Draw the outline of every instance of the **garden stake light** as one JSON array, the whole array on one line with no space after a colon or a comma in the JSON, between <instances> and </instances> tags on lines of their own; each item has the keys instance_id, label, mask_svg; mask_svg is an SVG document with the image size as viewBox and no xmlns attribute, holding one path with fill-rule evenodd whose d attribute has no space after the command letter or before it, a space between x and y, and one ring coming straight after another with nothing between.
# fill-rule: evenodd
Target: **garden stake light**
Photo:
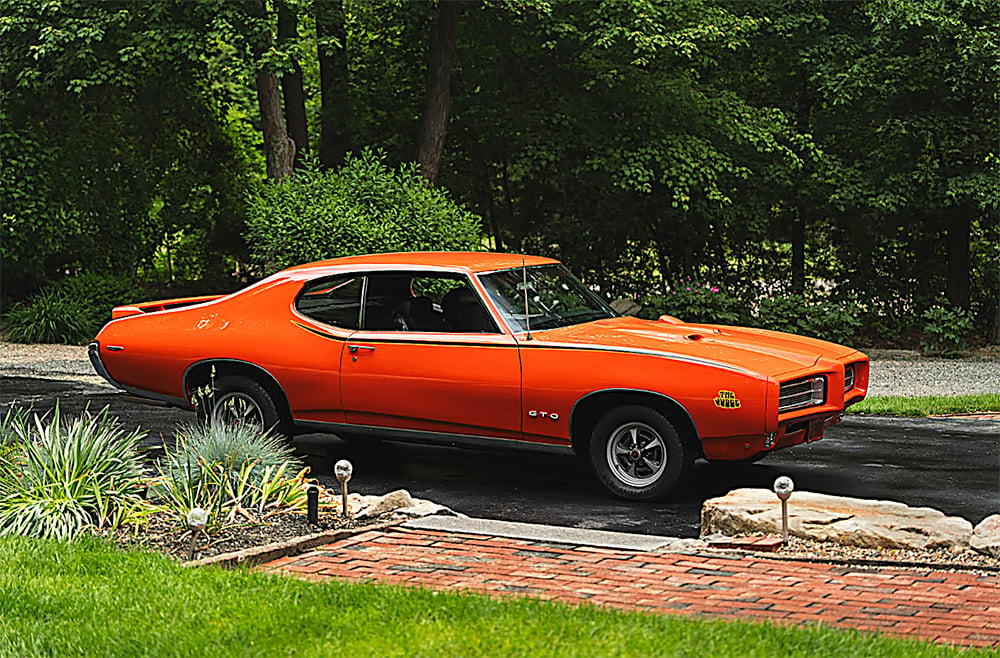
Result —
<instances>
[{"instance_id":1,"label":"garden stake light","mask_svg":"<svg viewBox=\"0 0 1000 658\"><path fill-rule=\"evenodd\" d=\"M785 476L781 476L774 481L773 489L781 501L782 509L782 539L784 544L787 544L789 536L788 523L788 511L787 502L794 490L794 484L791 478Z\"/></svg>"},{"instance_id":2,"label":"garden stake light","mask_svg":"<svg viewBox=\"0 0 1000 658\"><path fill-rule=\"evenodd\" d=\"M319 488L315 485L310 485L307 489L307 515L308 523L312 525L318 524L319 498Z\"/></svg>"},{"instance_id":3,"label":"garden stake light","mask_svg":"<svg viewBox=\"0 0 1000 658\"><path fill-rule=\"evenodd\" d=\"M335 465L334 470L334 474L341 484L342 492L342 515L346 518L350 515L348 503L348 494L347 483L351 478L353 470L352 464L347 460L339 460Z\"/></svg>"},{"instance_id":4,"label":"garden stake light","mask_svg":"<svg viewBox=\"0 0 1000 658\"><path fill-rule=\"evenodd\" d=\"M202 508L194 507L188 513L186 519L187 524L192 533L191 542L188 559L193 561L194 557L198 533L204 529L208 519L208 512Z\"/></svg>"}]
</instances>

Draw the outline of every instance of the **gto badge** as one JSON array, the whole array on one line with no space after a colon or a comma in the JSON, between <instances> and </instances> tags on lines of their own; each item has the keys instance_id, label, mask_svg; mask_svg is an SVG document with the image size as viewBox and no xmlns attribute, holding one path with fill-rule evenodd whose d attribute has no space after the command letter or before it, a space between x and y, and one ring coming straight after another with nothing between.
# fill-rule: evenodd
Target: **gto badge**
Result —
<instances>
[{"instance_id":1,"label":"gto badge","mask_svg":"<svg viewBox=\"0 0 1000 658\"><path fill-rule=\"evenodd\" d=\"M551 412L534 410L528 410L528 416L532 418L540 417L543 418L548 418L552 420L558 420L559 414L555 412Z\"/></svg>"},{"instance_id":2,"label":"gto badge","mask_svg":"<svg viewBox=\"0 0 1000 658\"><path fill-rule=\"evenodd\" d=\"M731 391L721 390L718 393L718 397L714 398L714 402L717 407L725 409L737 409L741 407L741 401L736 398L735 392Z\"/></svg>"}]
</instances>

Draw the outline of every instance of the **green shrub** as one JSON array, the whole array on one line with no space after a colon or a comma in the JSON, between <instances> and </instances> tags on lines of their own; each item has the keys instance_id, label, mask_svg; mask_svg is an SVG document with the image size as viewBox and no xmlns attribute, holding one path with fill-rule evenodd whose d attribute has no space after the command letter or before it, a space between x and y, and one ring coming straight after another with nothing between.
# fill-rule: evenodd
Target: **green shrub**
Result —
<instances>
[{"instance_id":1,"label":"green shrub","mask_svg":"<svg viewBox=\"0 0 1000 658\"><path fill-rule=\"evenodd\" d=\"M924 338L921 342L921 352L936 352L944 356L957 356L958 351L968 348L967 338L973 328L973 319L971 313L960 307L949 307L941 305L935 305L926 310L922 315L926 321L923 327Z\"/></svg>"},{"instance_id":2,"label":"green shrub","mask_svg":"<svg viewBox=\"0 0 1000 658\"><path fill-rule=\"evenodd\" d=\"M850 343L862 325L858 305L852 298L838 300L827 295L817 294L785 293L766 297L760 300L753 323L758 327L790 333L814 337L838 343Z\"/></svg>"},{"instance_id":3,"label":"green shrub","mask_svg":"<svg viewBox=\"0 0 1000 658\"><path fill-rule=\"evenodd\" d=\"M15 304L3 317L3 326L8 339L14 342L27 343L52 343L85 344L91 340L105 323L111 319L111 311L114 306L137 301L144 299L141 291L126 277L88 273L68 278L48 285L27 300Z\"/></svg>"},{"instance_id":4,"label":"green shrub","mask_svg":"<svg viewBox=\"0 0 1000 658\"><path fill-rule=\"evenodd\" d=\"M252 521L249 511L262 516L272 510L299 509L305 504L305 493L303 485L306 470L293 471L302 467L285 438L245 425L233 425L214 423L201 423L183 427L178 434L175 448L167 449L157 464L158 475L149 490L152 498L182 522L190 510L197 507L206 510L209 516L206 530L210 532L235 521L240 514Z\"/></svg>"},{"instance_id":5,"label":"green shrub","mask_svg":"<svg viewBox=\"0 0 1000 658\"><path fill-rule=\"evenodd\" d=\"M21 343L54 343L81 344L91 338L94 334L88 332L86 321L87 312L80 301L67 298L55 288L45 288L28 300L16 303L3 317L3 325L6 338L11 341Z\"/></svg>"},{"instance_id":6,"label":"green shrub","mask_svg":"<svg viewBox=\"0 0 1000 658\"><path fill-rule=\"evenodd\" d=\"M640 315L649 319L655 319L664 314L675 316L687 322L696 323L735 325L745 322L748 316L742 301L718 287L708 283L687 282L679 285L672 285L667 295L651 295L643 298L641 302L644 308Z\"/></svg>"},{"instance_id":7,"label":"green shrub","mask_svg":"<svg viewBox=\"0 0 1000 658\"><path fill-rule=\"evenodd\" d=\"M62 419L57 406L51 417L35 415L30 422L25 415L5 418L6 442L15 444L15 449L0 462L0 536L15 535L35 537L72 538L89 526L114 527L141 519L145 504L140 494L144 487L141 479L142 467L139 445L146 433L140 430L126 432L118 420L109 418L107 406L97 414L86 413L74 418Z\"/></svg>"},{"instance_id":8,"label":"green shrub","mask_svg":"<svg viewBox=\"0 0 1000 658\"><path fill-rule=\"evenodd\" d=\"M253 259L268 272L306 262L357 254L398 251L446 250L477 250L481 241L479 219L450 199L442 189L429 186L418 174L415 165L405 165L398 170L392 170L384 164L382 155L367 150L358 156L350 156L340 170L324 172L314 161L279 183L262 183L250 199L245 237Z\"/></svg>"}]
</instances>

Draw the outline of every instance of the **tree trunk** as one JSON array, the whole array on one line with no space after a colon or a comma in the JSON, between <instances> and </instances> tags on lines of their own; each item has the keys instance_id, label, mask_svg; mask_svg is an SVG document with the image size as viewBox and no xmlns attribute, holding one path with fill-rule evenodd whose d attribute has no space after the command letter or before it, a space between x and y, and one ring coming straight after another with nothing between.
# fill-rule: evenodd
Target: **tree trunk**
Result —
<instances>
[{"instance_id":1,"label":"tree trunk","mask_svg":"<svg viewBox=\"0 0 1000 658\"><path fill-rule=\"evenodd\" d=\"M431 29L428 60L427 89L423 121L418 149L417 159L421 174L429 183L434 184L437 179L446 135L450 96L450 75L457 31L458 5L457 0L439 0L437 15Z\"/></svg>"},{"instance_id":2,"label":"tree trunk","mask_svg":"<svg viewBox=\"0 0 1000 658\"><path fill-rule=\"evenodd\" d=\"M996 302L996 310L993 321L991 333L989 339L990 344L1000 345L1000 289L999 287Z\"/></svg>"},{"instance_id":3,"label":"tree trunk","mask_svg":"<svg viewBox=\"0 0 1000 658\"><path fill-rule=\"evenodd\" d=\"M259 69L256 76L256 86L263 138L267 173L268 178L274 181L282 179L292 171L295 151L295 144L288 135L281 104L281 96L277 77L266 69L259 60L273 44L272 36L267 24L267 16L264 0L253 0L249 6L250 15L257 21L254 27L258 32L252 36L253 53L258 60Z\"/></svg>"},{"instance_id":4,"label":"tree trunk","mask_svg":"<svg viewBox=\"0 0 1000 658\"><path fill-rule=\"evenodd\" d=\"M952 305L968 309L970 301L970 278L971 262L970 255L971 209L964 206L958 206L951 209L947 231L947 245L948 267L947 292L948 300Z\"/></svg>"},{"instance_id":5,"label":"tree trunk","mask_svg":"<svg viewBox=\"0 0 1000 658\"><path fill-rule=\"evenodd\" d=\"M348 64L342 0L318 0L316 4L316 24L317 36L321 43L319 51L321 103L321 117L320 162L326 168L337 168L342 164L350 146L351 106L348 83ZM323 46L321 41L334 39L337 44Z\"/></svg>"},{"instance_id":6,"label":"tree trunk","mask_svg":"<svg viewBox=\"0 0 1000 658\"><path fill-rule=\"evenodd\" d=\"M294 160L294 168L301 168L303 160L309 149L305 101L301 66L297 59L292 59L292 72L283 74L281 82L285 112L285 117L288 133L295 145ZM284 1L278 4L278 37L279 43L283 48L297 37L297 16Z\"/></svg>"},{"instance_id":7,"label":"tree trunk","mask_svg":"<svg viewBox=\"0 0 1000 658\"><path fill-rule=\"evenodd\" d=\"M792 283L793 291L800 292L805 292L805 254L806 234L805 217L801 207L794 209L792 220Z\"/></svg>"}]
</instances>

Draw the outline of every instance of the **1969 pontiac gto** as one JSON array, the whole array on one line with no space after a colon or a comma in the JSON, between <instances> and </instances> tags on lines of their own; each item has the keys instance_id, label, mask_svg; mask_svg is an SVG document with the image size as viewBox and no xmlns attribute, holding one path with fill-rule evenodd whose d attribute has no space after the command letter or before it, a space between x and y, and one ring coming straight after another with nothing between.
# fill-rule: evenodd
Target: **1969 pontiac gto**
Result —
<instances>
[{"instance_id":1,"label":"1969 pontiac gto","mask_svg":"<svg viewBox=\"0 0 1000 658\"><path fill-rule=\"evenodd\" d=\"M547 258L489 253L421 253L362 255L287 268L231 295L181 299L118 307L90 346L90 358L99 375L131 394L196 410L218 422L243 422L285 433L330 432L350 441L368 436L396 440L508 446L586 456L600 482L615 495L634 500L655 499L673 491L695 460L754 461L774 450L816 440L867 392L869 359L859 351L819 340L757 329L689 324L667 315L655 321L620 316L556 261Z\"/></svg>"}]
</instances>

